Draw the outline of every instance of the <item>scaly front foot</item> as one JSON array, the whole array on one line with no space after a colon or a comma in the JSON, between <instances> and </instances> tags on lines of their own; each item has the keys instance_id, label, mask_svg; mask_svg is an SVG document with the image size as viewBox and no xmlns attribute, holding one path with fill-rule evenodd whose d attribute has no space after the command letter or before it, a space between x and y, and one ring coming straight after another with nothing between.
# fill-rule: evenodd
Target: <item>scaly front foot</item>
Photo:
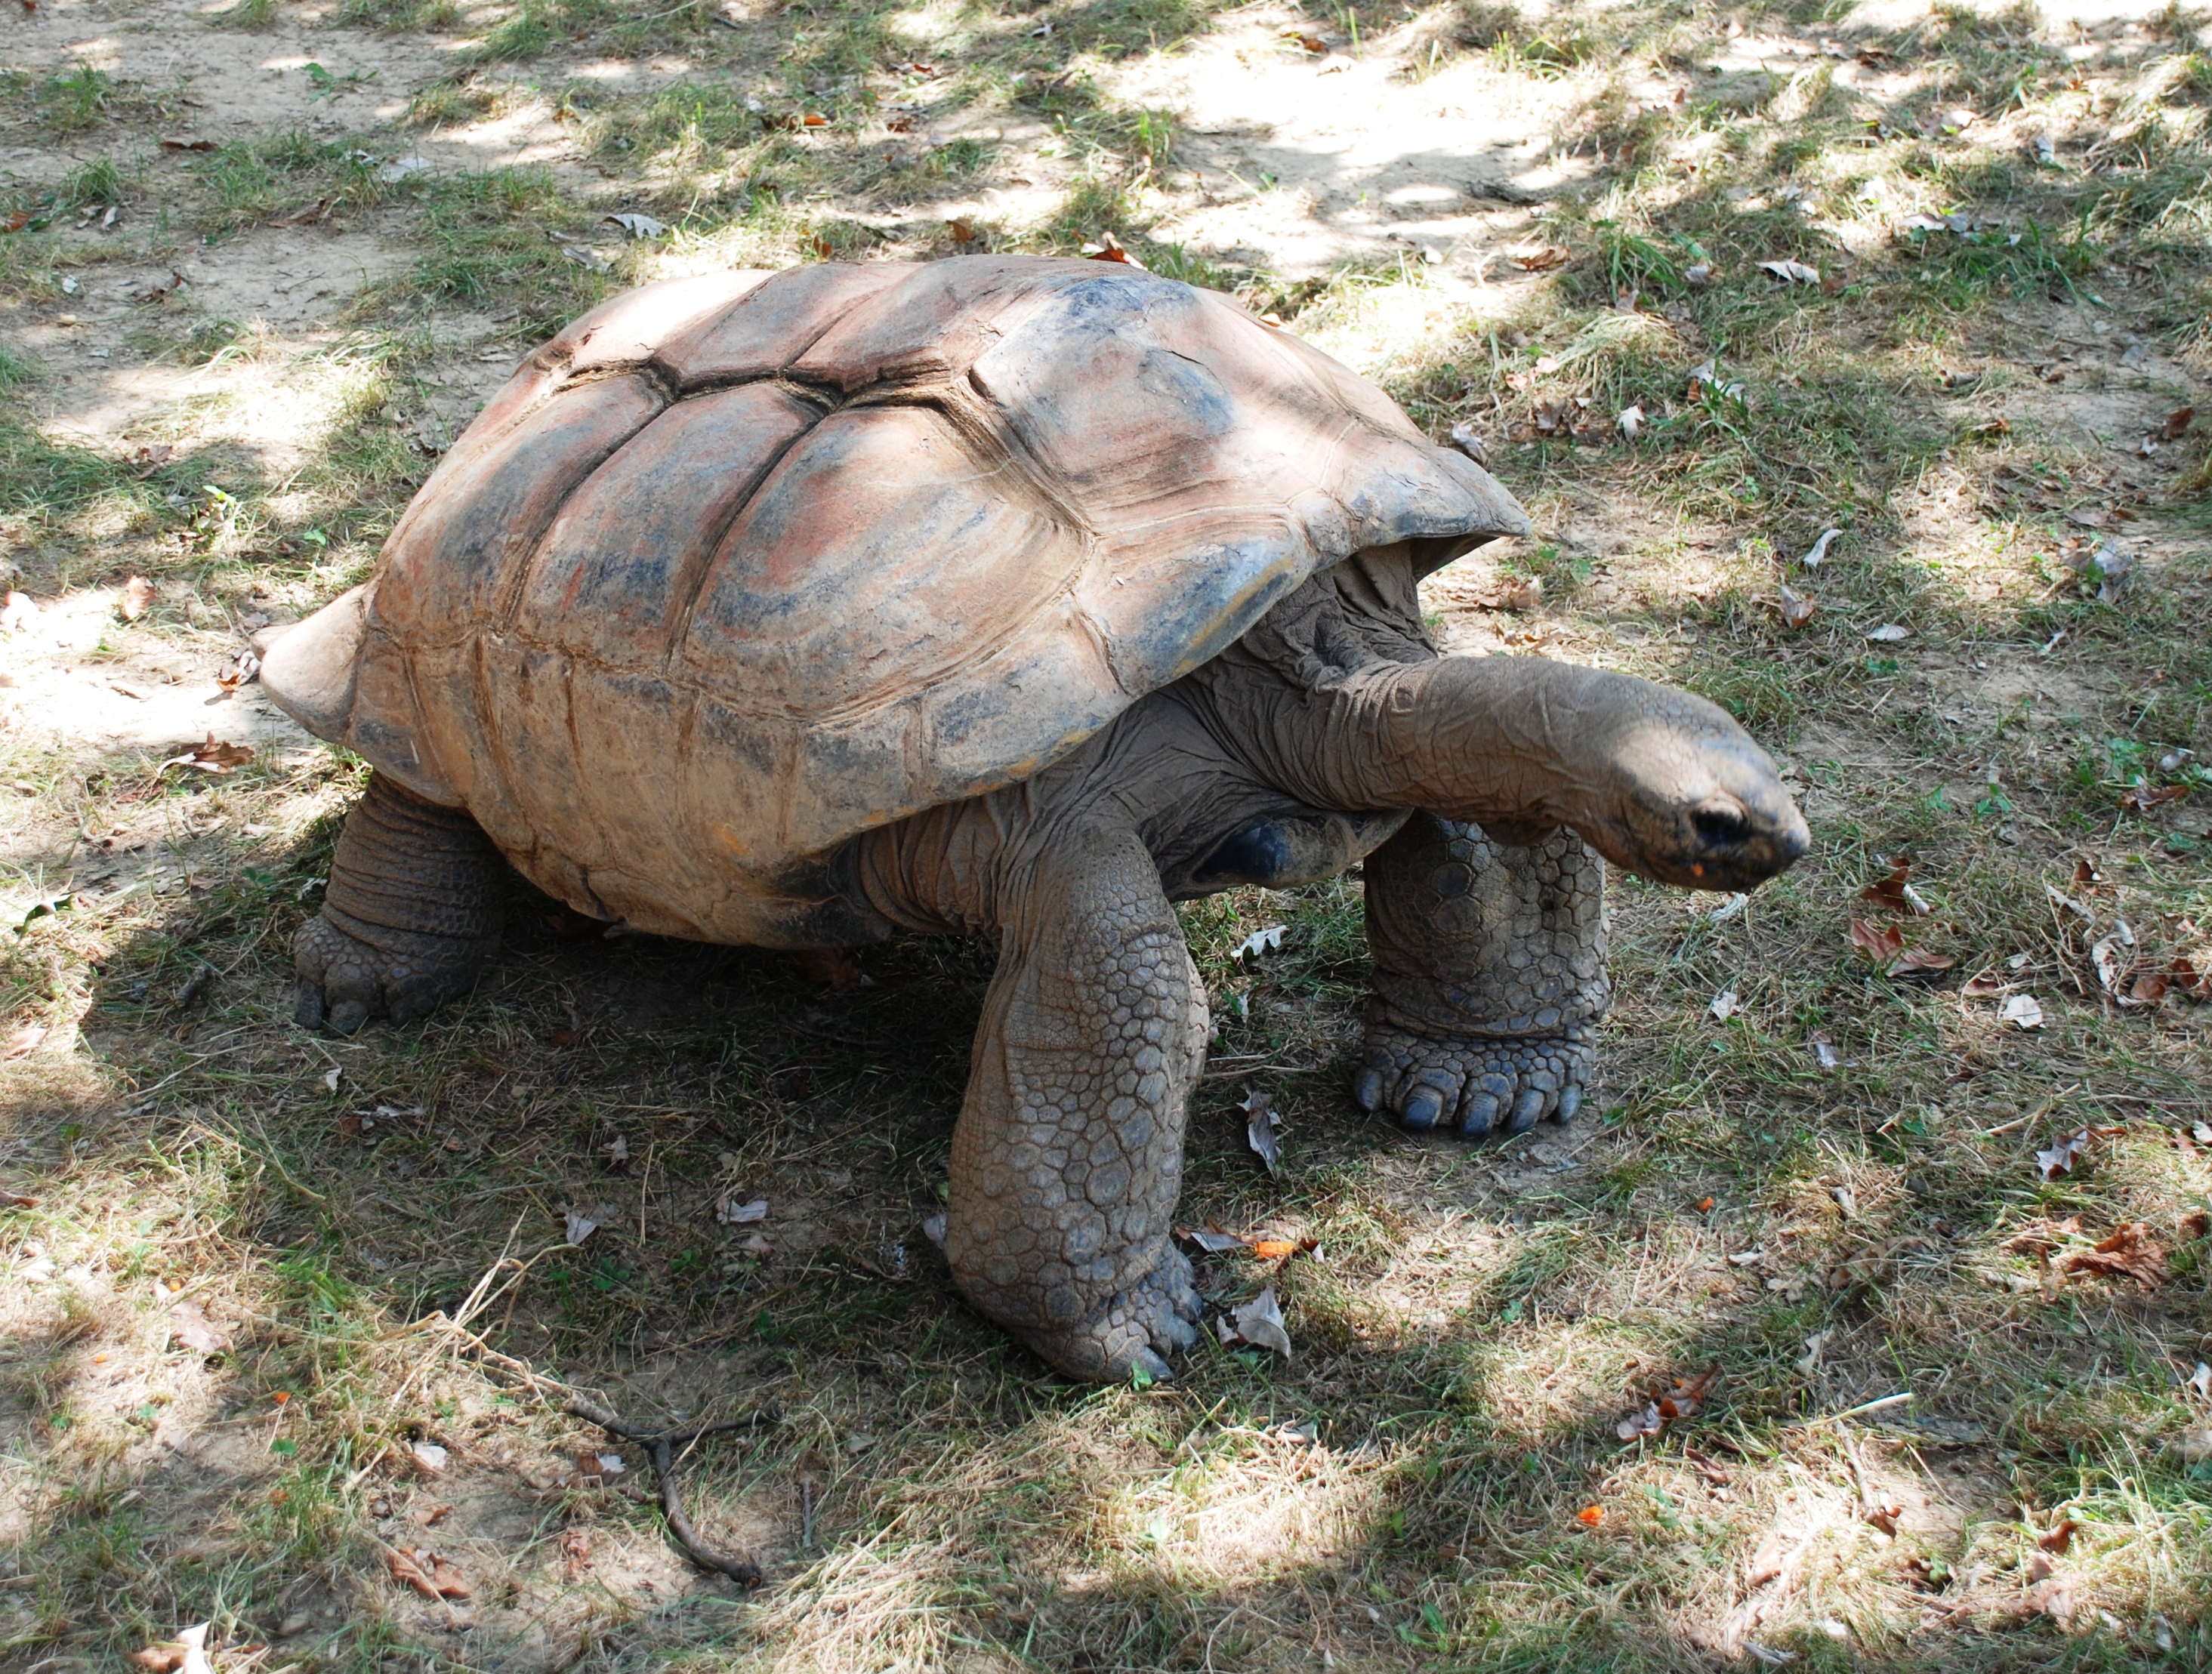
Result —
<instances>
[{"instance_id":1,"label":"scaly front foot","mask_svg":"<svg viewBox=\"0 0 2212 1674\"><path fill-rule=\"evenodd\" d=\"M1018 1335L1037 1354L1060 1371L1091 1381L1120 1381L1139 1370L1156 1381L1169 1381L1172 1374L1166 1357L1185 1351L1196 1343L1205 1304L1195 1289L1190 1263L1179 1251L1167 1246L1157 1267L1134 1287L1111 1296L1060 1331L1020 1330ZM1080 1305L1072 1288L1066 1299L1071 1309ZM1046 1299L1055 1313L1061 1298L1056 1295Z\"/></svg>"},{"instance_id":2,"label":"scaly front foot","mask_svg":"<svg viewBox=\"0 0 2212 1674\"><path fill-rule=\"evenodd\" d=\"M1443 1126L1472 1139L1499 1129L1521 1133L1547 1118L1569 1122L1579 1109L1595 1058L1589 1042L1561 1037L1485 1040L1436 1040L1387 1023L1370 1022L1364 1064L1354 1077L1353 1094L1368 1111L1389 1108L1409 1129L1424 1131Z\"/></svg>"}]
</instances>

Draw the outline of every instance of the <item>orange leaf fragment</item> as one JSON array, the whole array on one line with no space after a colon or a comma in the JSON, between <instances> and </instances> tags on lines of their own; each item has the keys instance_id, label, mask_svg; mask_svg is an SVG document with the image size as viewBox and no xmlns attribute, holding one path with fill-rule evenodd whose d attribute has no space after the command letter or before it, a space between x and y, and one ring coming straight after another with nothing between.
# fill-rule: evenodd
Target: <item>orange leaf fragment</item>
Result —
<instances>
[{"instance_id":1,"label":"orange leaf fragment","mask_svg":"<svg viewBox=\"0 0 2212 1674\"><path fill-rule=\"evenodd\" d=\"M1577 1520L1587 1526L1595 1527L1603 1520L1604 1510L1601 1506L1594 1504L1583 1507L1577 1513Z\"/></svg>"},{"instance_id":2,"label":"orange leaf fragment","mask_svg":"<svg viewBox=\"0 0 2212 1674\"><path fill-rule=\"evenodd\" d=\"M1700 1201L1697 1206L1698 1211L1701 1213L1709 1212L1715 1207L1716 1200L1713 1197L1708 1196Z\"/></svg>"},{"instance_id":3,"label":"orange leaf fragment","mask_svg":"<svg viewBox=\"0 0 2212 1674\"><path fill-rule=\"evenodd\" d=\"M1255 1241L1250 1247L1253 1254L1261 1259L1278 1259L1286 1258L1295 1253L1300 1246L1293 1241L1271 1239L1264 1239Z\"/></svg>"},{"instance_id":4,"label":"orange leaf fragment","mask_svg":"<svg viewBox=\"0 0 2212 1674\"><path fill-rule=\"evenodd\" d=\"M142 575L133 575L125 585L118 597L118 610L125 621L137 621L154 603L157 590L149 579Z\"/></svg>"}]
</instances>

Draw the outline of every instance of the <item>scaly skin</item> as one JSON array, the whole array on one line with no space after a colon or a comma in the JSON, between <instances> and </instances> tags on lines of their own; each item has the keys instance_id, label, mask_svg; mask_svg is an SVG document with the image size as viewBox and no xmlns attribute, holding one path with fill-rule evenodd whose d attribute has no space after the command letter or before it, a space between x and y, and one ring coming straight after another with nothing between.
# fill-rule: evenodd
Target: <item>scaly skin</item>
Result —
<instances>
[{"instance_id":1,"label":"scaly skin","mask_svg":"<svg viewBox=\"0 0 2212 1674\"><path fill-rule=\"evenodd\" d=\"M1368 1010L1365 1061L1353 1084L1364 1108L1389 1108L1415 1131L1443 1125L1474 1138L1499 1128L1519 1133L1549 1116L1568 1121L1579 1107L1594 1058L1595 1034L1609 1005L1601 861L1569 830L1554 831L1527 847L1510 844L1475 826L1418 815L1366 861L1366 917L1376 990Z\"/></svg>"},{"instance_id":2,"label":"scaly skin","mask_svg":"<svg viewBox=\"0 0 2212 1674\"><path fill-rule=\"evenodd\" d=\"M294 943L297 976L296 1022L349 1035L374 1016L404 1023L426 1016L441 1001L466 992L498 942L505 864L473 818L418 798L381 774L374 774L366 795L349 812L335 854L322 912L303 926Z\"/></svg>"},{"instance_id":3,"label":"scaly skin","mask_svg":"<svg viewBox=\"0 0 2212 1674\"><path fill-rule=\"evenodd\" d=\"M1166 1379L1164 1357L1193 1343L1201 1308L1188 1262L1169 1240L1179 1189L1187 1101L1204 1062L1209 1022L1203 991L1150 853L1131 829L1103 823L1066 834L1007 877L1000 966L989 992L953 1147L945 1247L956 1279L970 1301L1060 1369L1082 1378L1116 1380L1136 1369Z\"/></svg>"}]
</instances>

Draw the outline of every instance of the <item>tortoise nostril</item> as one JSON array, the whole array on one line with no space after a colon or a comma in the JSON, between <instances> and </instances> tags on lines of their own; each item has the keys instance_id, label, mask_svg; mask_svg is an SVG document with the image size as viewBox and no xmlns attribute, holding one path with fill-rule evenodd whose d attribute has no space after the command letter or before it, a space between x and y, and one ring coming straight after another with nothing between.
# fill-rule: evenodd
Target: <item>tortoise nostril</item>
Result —
<instances>
[{"instance_id":1,"label":"tortoise nostril","mask_svg":"<svg viewBox=\"0 0 2212 1674\"><path fill-rule=\"evenodd\" d=\"M1749 822L1739 813L1729 809L1708 808L1697 810L1692 816L1693 828L1701 842L1711 847L1741 843L1750 834Z\"/></svg>"}]
</instances>

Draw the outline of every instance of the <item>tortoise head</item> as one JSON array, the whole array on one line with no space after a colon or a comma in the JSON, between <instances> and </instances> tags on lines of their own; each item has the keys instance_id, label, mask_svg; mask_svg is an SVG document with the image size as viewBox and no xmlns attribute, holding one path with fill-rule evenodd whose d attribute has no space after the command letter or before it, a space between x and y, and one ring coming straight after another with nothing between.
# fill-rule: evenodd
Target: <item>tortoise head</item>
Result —
<instances>
[{"instance_id":1,"label":"tortoise head","mask_svg":"<svg viewBox=\"0 0 2212 1674\"><path fill-rule=\"evenodd\" d=\"M1810 832L1769 756L1732 718L1717 706L1686 692L1614 675L1594 714L1582 779L1583 809L1571 824L1613 864L1651 879L1687 889L1724 891L1747 890L1785 870L1808 852Z\"/></svg>"}]
</instances>

